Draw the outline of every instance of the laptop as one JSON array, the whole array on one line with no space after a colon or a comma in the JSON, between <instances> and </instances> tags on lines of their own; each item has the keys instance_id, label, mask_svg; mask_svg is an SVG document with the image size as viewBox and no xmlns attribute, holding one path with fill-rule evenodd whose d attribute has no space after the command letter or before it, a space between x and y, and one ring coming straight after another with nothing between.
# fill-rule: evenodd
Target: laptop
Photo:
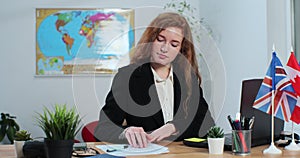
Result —
<instances>
[{"instance_id":1,"label":"laptop","mask_svg":"<svg viewBox=\"0 0 300 158\"><path fill-rule=\"evenodd\" d=\"M240 107L240 111L241 115L247 117L251 118L253 115L255 118L254 125L253 125L251 138L251 147L252 147L269 144L271 143L271 115L261 111L254 108L253 109L253 104L255 100L257 94L263 80L264 79L251 79L249 80L244 80L242 83L241 100ZM281 131L283 131L284 125L284 121L280 119L274 117L274 139L275 141L279 139ZM232 135L232 133L225 134L225 139L224 150L232 150ZM208 147L207 142L196 143L184 141L183 142L185 145L203 148L207 148Z\"/></svg>"},{"instance_id":2,"label":"laptop","mask_svg":"<svg viewBox=\"0 0 300 158\"><path fill-rule=\"evenodd\" d=\"M271 142L271 115L268 114L252 107L259 89L263 80L264 79L251 79L249 80L244 80L242 83L241 102L241 106L240 111L242 116L249 117L251 118L253 115L255 118L254 125L252 129L252 135L251 146L253 147L261 145L270 144ZM274 118L274 139L275 141L279 139L281 131L283 131L284 127L284 121L275 117Z\"/></svg>"}]
</instances>

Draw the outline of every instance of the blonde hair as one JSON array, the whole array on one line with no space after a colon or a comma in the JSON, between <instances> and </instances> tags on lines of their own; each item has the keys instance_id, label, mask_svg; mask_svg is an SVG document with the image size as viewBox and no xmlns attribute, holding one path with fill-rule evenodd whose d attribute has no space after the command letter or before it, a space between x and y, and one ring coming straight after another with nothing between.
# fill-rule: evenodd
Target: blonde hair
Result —
<instances>
[{"instance_id":1,"label":"blonde hair","mask_svg":"<svg viewBox=\"0 0 300 158\"><path fill-rule=\"evenodd\" d=\"M185 58L185 65L182 58L177 58L172 62L178 64L185 74L186 83L188 88L187 95L188 95L185 101L186 109L187 109L188 102L191 95L191 73L195 73L198 79L199 86L201 83L201 79L198 67L195 50L193 43L192 33L189 25L187 21L184 17L177 13L169 12L163 13L158 15L149 25L144 32L136 47L133 52L134 53L131 59L131 63L145 63L150 62L151 53L152 49L152 44L155 40L161 31L162 31L169 27L176 27L182 29L183 33L183 39L180 52ZM190 63L186 64L186 59Z\"/></svg>"}]
</instances>

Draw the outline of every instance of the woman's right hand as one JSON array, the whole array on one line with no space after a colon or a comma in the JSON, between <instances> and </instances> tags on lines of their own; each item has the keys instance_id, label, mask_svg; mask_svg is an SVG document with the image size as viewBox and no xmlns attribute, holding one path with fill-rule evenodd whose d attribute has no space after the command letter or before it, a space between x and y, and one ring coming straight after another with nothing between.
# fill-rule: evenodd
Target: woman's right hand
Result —
<instances>
[{"instance_id":1,"label":"woman's right hand","mask_svg":"<svg viewBox=\"0 0 300 158\"><path fill-rule=\"evenodd\" d=\"M147 147L147 145L149 141L150 137L149 136L144 130L142 127L128 127L125 132L125 136L127 140L130 145L136 148L143 148Z\"/></svg>"}]
</instances>

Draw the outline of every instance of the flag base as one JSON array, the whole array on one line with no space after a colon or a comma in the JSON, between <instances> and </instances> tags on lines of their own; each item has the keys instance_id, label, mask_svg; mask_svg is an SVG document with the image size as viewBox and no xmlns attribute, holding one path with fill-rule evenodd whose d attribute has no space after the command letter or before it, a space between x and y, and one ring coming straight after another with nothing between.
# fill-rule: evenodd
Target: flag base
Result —
<instances>
[{"instance_id":1,"label":"flag base","mask_svg":"<svg viewBox=\"0 0 300 158\"><path fill-rule=\"evenodd\" d=\"M282 152L280 149L276 148L275 144L274 146L274 142L272 142L270 146L268 147L270 148L265 149L263 152L263 154L281 154Z\"/></svg>"},{"instance_id":2,"label":"flag base","mask_svg":"<svg viewBox=\"0 0 300 158\"><path fill-rule=\"evenodd\" d=\"M289 144L289 145L285 147L286 150L297 151L299 151L300 149L300 147L296 144L294 140Z\"/></svg>"}]
</instances>

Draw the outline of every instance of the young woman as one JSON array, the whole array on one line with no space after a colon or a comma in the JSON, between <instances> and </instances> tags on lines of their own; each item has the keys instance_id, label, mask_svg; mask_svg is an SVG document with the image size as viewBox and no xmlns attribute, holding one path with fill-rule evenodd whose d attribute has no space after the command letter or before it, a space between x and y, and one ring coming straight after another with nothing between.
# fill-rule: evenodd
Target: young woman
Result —
<instances>
[{"instance_id":1,"label":"young woman","mask_svg":"<svg viewBox=\"0 0 300 158\"><path fill-rule=\"evenodd\" d=\"M113 81L111 89L107 96L105 104L100 113L99 123L95 130L95 136L98 141L119 142L126 141L134 147L146 147L147 143L160 141L164 139L175 140L180 140L191 137L199 137L199 131L205 117L211 119L207 103L203 97L202 88L200 87L201 79L198 69L197 61L190 28L185 18L176 13L162 13L156 17L146 29L135 49L130 65L120 68Z\"/></svg>"}]
</instances>

